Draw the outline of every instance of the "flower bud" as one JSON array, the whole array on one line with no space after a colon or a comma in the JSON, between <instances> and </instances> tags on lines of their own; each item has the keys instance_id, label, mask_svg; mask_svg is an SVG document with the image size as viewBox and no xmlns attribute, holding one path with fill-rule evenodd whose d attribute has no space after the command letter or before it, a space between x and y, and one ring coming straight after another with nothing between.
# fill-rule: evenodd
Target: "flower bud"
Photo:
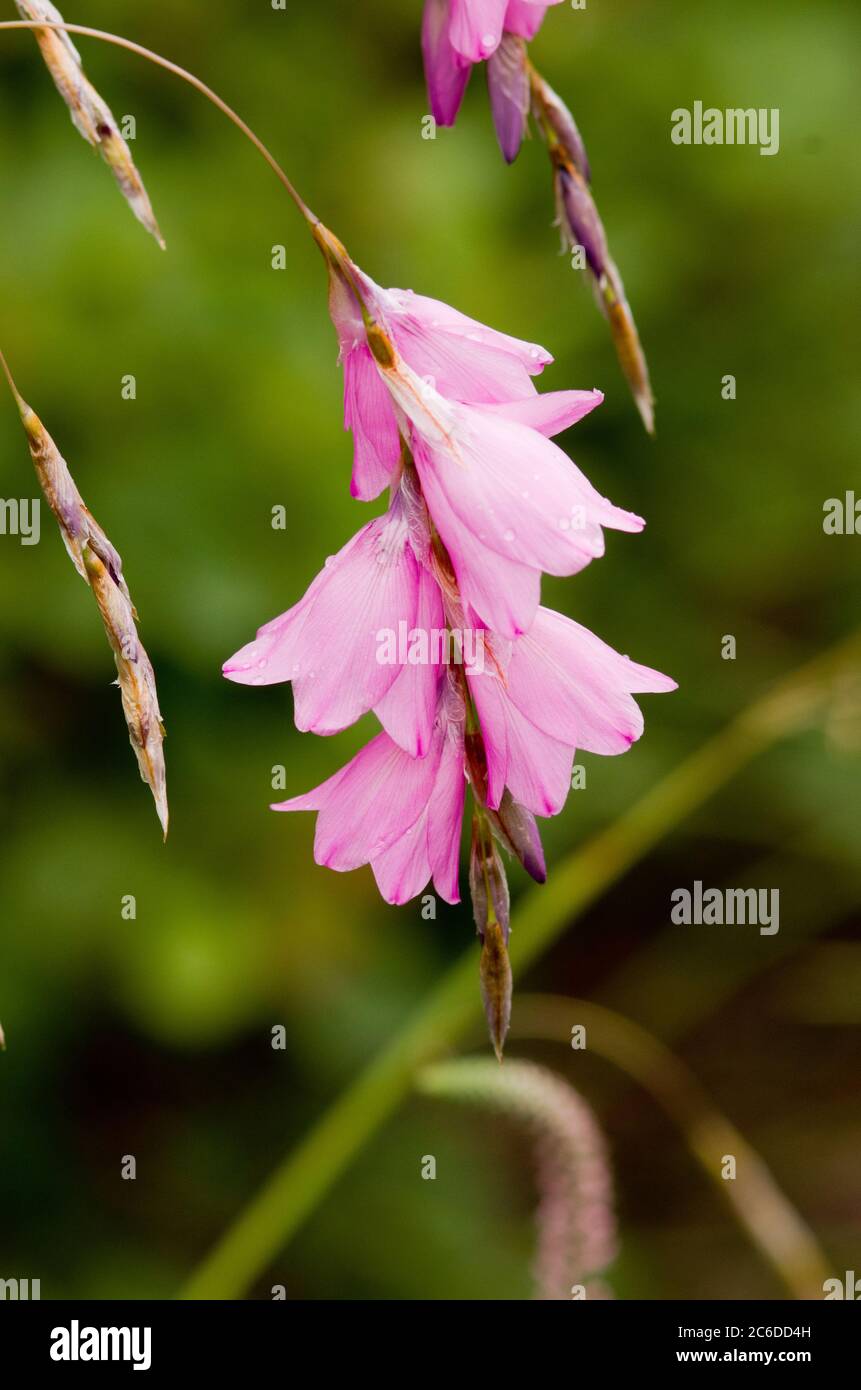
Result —
<instances>
[{"instance_id":1,"label":"flower bud","mask_svg":"<svg viewBox=\"0 0 861 1390\"><path fill-rule=\"evenodd\" d=\"M473 825L469 880L475 922L479 936L483 939L490 923L500 925L506 943L510 932L510 896L504 866L491 835L487 834L481 821L475 815Z\"/></svg>"},{"instance_id":2,"label":"flower bud","mask_svg":"<svg viewBox=\"0 0 861 1390\"><path fill-rule=\"evenodd\" d=\"M605 231L587 183L576 170L558 166L556 170L556 197L563 237L571 247L582 245L589 268L599 280L607 271L610 260Z\"/></svg>"},{"instance_id":3,"label":"flower bud","mask_svg":"<svg viewBox=\"0 0 861 1390\"><path fill-rule=\"evenodd\" d=\"M537 883L546 882L546 868L540 836L534 815L516 801L506 789L501 800L499 809L495 811L488 809L486 813L494 834L503 846L520 861L524 868Z\"/></svg>"},{"instance_id":4,"label":"flower bud","mask_svg":"<svg viewBox=\"0 0 861 1390\"><path fill-rule=\"evenodd\" d=\"M559 145L559 154L565 156L587 183L591 183L591 171L584 143L571 112L558 95L533 68L531 76L533 101L535 105L537 118L542 121L545 129Z\"/></svg>"},{"instance_id":5,"label":"flower bud","mask_svg":"<svg viewBox=\"0 0 861 1390\"><path fill-rule=\"evenodd\" d=\"M518 154L525 134L530 104L530 88L525 44L522 38L506 31L496 51L487 59L487 75L492 114L499 146L507 163L512 163Z\"/></svg>"}]
</instances>

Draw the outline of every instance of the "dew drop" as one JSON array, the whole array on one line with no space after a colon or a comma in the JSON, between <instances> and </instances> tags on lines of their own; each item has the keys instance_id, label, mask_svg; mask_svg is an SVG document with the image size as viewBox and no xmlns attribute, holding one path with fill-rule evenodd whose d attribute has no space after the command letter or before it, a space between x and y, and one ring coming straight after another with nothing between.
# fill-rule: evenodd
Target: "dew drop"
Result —
<instances>
[{"instance_id":1,"label":"dew drop","mask_svg":"<svg viewBox=\"0 0 861 1390\"><path fill-rule=\"evenodd\" d=\"M503 539L507 542L512 542L515 538L515 534L513 530L507 529L503 534Z\"/></svg>"}]
</instances>

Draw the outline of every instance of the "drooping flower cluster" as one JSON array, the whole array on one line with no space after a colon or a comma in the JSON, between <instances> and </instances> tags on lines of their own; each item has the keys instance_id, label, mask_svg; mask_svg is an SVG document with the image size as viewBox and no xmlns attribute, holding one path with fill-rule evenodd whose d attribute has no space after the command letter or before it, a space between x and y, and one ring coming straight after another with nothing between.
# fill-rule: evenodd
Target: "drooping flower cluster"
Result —
<instances>
[{"instance_id":1,"label":"drooping flower cluster","mask_svg":"<svg viewBox=\"0 0 861 1390\"><path fill-rule=\"evenodd\" d=\"M599 309L607 319L619 361L647 431L654 431L654 404L647 365L619 271L609 253L606 234L590 189L591 174L584 144L570 111L532 64L527 53L527 43L538 31L548 10L560 0L425 0L422 34L422 48L432 114L439 125L453 126L474 64L485 61L494 126L504 158L511 164L517 156L526 132L530 108L552 162L557 219L564 248L576 254L573 264L590 275Z\"/></svg>"},{"instance_id":2,"label":"drooping flower cluster","mask_svg":"<svg viewBox=\"0 0 861 1390\"><path fill-rule=\"evenodd\" d=\"M354 434L353 496L368 501L389 488L388 510L362 528L326 565L299 603L267 625L223 667L233 681L257 685L292 681L298 728L332 735L373 709L383 729L350 763L314 790L276 805L275 810L316 810L316 862L343 872L369 863L385 900L400 904L418 895L430 880L447 903L459 901L458 862L466 786L473 798L472 895L481 940L484 993L494 1041L500 1049L509 1018L508 895L498 841L541 882L546 872L535 817L556 815L565 803L576 748L607 754L625 751L643 730L635 693L673 689L673 681L620 655L575 622L540 605L540 574L573 575L604 551L604 527L637 532L644 522L605 499L551 439L601 402L600 391L537 392L533 379L551 359L543 349L491 330L437 301L406 291L381 289L356 266L331 232L315 228L330 274L330 305L345 374L345 424Z\"/></svg>"}]
</instances>

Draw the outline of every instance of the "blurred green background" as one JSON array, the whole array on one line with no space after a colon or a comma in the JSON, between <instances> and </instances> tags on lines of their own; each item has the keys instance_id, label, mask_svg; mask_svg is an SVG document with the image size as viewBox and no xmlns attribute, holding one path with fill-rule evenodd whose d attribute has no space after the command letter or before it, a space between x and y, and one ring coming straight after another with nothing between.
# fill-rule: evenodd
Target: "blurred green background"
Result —
<instances>
[{"instance_id":1,"label":"blurred green background","mask_svg":"<svg viewBox=\"0 0 861 1390\"><path fill-rule=\"evenodd\" d=\"M166 848L127 743L109 654L91 597L72 571L46 507L40 546L0 536L0 1010L9 1048L0 1060L0 1277L41 1278L43 1297L169 1297L273 1166L474 940L469 909L386 908L367 870L340 877L312 864L313 818L271 815L270 768L284 763L290 795L330 775L367 736L368 724L327 741L295 733L290 690L237 688L221 680L220 663L302 593L322 562L373 512L348 499L351 442L341 429L341 385L320 257L282 190L241 135L191 90L134 57L82 39L88 73L118 116L137 116L136 156L169 247L164 256L134 221L100 162L75 133L28 34L0 34L0 339L21 387L64 451L85 498L122 553L167 719L171 834ZM551 9L531 55L574 110L592 159L595 194L642 333L658 402L656 442L644 436L590 293L558 253L546 152L534 139L507 170L495 146L482 72L475 72L457 129L421 139L420 0L271 4L266 0L68 0L66 19L117 30L192 68L233 104L272 147L313 207L378 282L420 290L555 352L542 389L600 386L607 402L563 441L601 490L649 519L643 537L608 536L608 556L572 581L545 581L545 599L681 683L678 695L645 701L647 736L623 759L582 758L589 781L545 832L549 866L610 821L777 678L858 623L861 537L823 535L822 502L858 484L857 265L859 12L839 0L728 0L720 5L594 0L584 12ZM834 1275L859 1266L859 763L856 744L817 728L766 755L704 806L577 923L520 986L603 1001L669 1042L760 1153L826 1249ZM415 1099L388 1123L253 1292L284 1283L289 1298L529 1298L535 1194L527 1146L504 1122ZM609 1279L619 1297L764 1298L783 1292L655 1104L595 1055L573 1053L560 1045L510 1045L566 1075L593 1105L611 1145L623 1244ZM670 891L693 883L781 888L781 930L670 926ZM781 152L671 145L670 111L704 104L781 108ZM11 399L0 410L0 496L36 497L35 479ZM437 1156L438 1181L421 1181L420 1157ZM120 1180L124 1154L137 1156L137 1181ZM737 400L720 399L724 374L737 376ZM738 659L721 660L723 635L736 635ZM120 398L125 373L137 377L137 400ZM287 507L286 533L269 525L275 505ZM286 246L286 270L271 269L273 245ZM287 1028L285 1052L269 1045L275 1024ZM124 894L137 897L136 920L121 917Z\"/></svg>"}]
</instances>

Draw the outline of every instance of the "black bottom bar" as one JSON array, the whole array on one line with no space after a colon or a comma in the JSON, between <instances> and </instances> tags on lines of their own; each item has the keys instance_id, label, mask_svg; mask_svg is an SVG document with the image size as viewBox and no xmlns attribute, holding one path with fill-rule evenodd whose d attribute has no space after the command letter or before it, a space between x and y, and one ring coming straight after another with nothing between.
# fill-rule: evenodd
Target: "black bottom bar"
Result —
<instances>
[{"instance_id":1,"label":"black bottom bar","mask_svg":"<svg viewBox=\"0 0 861 1390\"><path fill-rule=\"evenodd\" d=\"M573 1378L579 1369L599 1365L609 1373L716 1365L802 1366L817 1372L856 1367L859 1322L852 1308L841 1302L573 1302L560 1310L524 1305L525 1324L512 1323L513 1310L502 1321L487 1304L401 1304L393 1320L390 1304L378 1315L376 1303L353 1305L335 1300L329 1303L0 1302L0 1374L46 1372L57 1379L128 1375L155 1380L182 1372L236 1374L271 1366L287 1376L307 1371L309 1355L320 1372L331 1374L334 1367L377 1378L384 1367L399 1367L398 1380L419 1373L424 1380L437 1361L442 1375L474 1368L480 1376L493 1375L502 1357L517 1352L519 1363L538 1372L558 1350ZM410 1334L417 1362L413 1368L404 1333ZM454 1343L448 1334L452 1324L458 1334Z\"/></svg>"}]
</instances>

